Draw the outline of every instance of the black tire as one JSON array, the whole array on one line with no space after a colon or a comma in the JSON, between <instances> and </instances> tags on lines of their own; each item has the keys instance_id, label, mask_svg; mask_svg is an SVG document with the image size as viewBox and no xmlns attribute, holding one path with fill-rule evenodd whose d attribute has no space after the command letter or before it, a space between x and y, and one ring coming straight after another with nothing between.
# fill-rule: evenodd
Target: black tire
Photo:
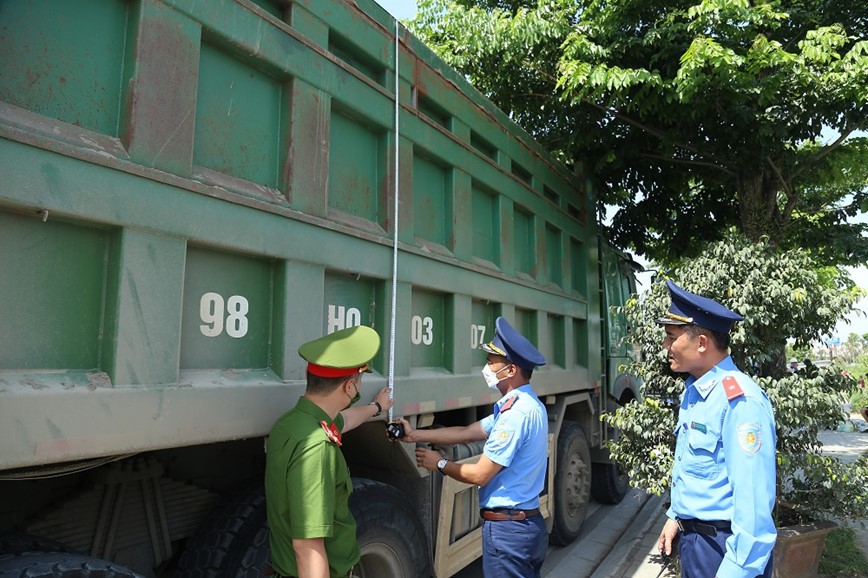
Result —
<instances>
[{"instance_id":1,"label":"black tire","mask_svg":"<svg viewBox=\"0 0 868 578\"><path fill-rule=\"evenodd\" d=\"M593 463L591 495L598 502L604 504L616 504L621 502L630 488L630 481L627 472L618 463ZM624 403L629 402L630 398L622 403L610 401L608 411L613 412ZM605 426L609 428L612 439L617 440L620 436L619 430L610 426Z\"/></svg>"},{"instance_id":2,"label":"black tire","mask_svg":"<svg viewBox=\"0 0 868 578\"><path fill-rule=\"evenodd\" d=\"M558 438L554 487L555 506L553 517L553 525L549 540L551 544L562 546L570 544L578 535L588 510L592 473L589 447L584 431L577 423L570 421L563 421Z\"/></svg>"},{"instance_id":3,"label":"black tire","mask_svg":"<svg viewBox=\"0 0 868 578\"><path fill-rule=\"evenodd\" d=\"M592 496L596 501L605 504L617 504L621 502L630 488L629 477L620 465L613 463L594 463L592 470L592 484L591 488Z\"/></svg>"},{"instance_id":4,"label":"black tire","mask_svg":"<svg viewBox=\"0 0 868 578\"><path fill-rule=\"evenodd\" d=\"M7 554L0 557L0 576L7 578L143 578L143 576L123 566L112 562L83 555L60 552L25 552L21 554Z\"/></svg>"},{"instance_id":5,"label":"black tire","mask_svg":"<svg viewBox=\"0 0 868 578\"><path fill-rule=\"evenodd\" d=\"M388 485L365 479L353 479L353 493L350 498L350 507L357 524L357 534L362 557L353 575L361 578L420 578L431 575L428 541L420 521L409 501L400 491Z\"/></svg>"},{"instance_id":6,"label":"black tire","mask_svg":"<svg viewBox=\"0 0 868 578\"><path fill-rule=\"evenodd\" d=\"M264 491L262 486L240 492L221 504L210 513L179 559L176 574L179 578L226 578L243 576L253 578L266 575L266 571L269 566L267 520Z\"/></svg>"},{"instance_id":7,"label":"black tire","mask_svg":"<svg viewBox=\"0 0 868 578\"><path fill-rule=\"evenodd\" d=\"M8 554L22 554L26 552L55 552L78 553L68 547L60 542L42 537L23 534L10 534L0 536L0 556Z\"/></svg>"},{"instance_id":8,"label":"black tire","mask_svg":"<svg viewBox=\"0 0 868 578\"><path fill-rule=\"evenodd\" d=\"M355 574L361 578L381 578L387 576L398 578L418 578L429 575L427 539L417 516L406 498L397 490L388 485L364 479L354 479L350 507L357 522L357 532L362 558ZM178 578L257 578L269 576L270 560L264 491L261 487L255 490L242 493L215 509L204 523L179 560L177 574Z\"/></svg>"}]
</instances>

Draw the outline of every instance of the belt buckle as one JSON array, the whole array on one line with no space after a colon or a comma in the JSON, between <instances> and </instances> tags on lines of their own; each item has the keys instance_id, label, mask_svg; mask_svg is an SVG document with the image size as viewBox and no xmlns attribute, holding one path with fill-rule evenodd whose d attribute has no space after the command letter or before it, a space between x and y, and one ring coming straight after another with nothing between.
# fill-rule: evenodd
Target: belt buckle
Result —
<instances>
[{"instance_id":1,"label":"belt buckle","mask_svg":"<svg viewBox=\"0 0 868 578\"><path fill-rule=\"evenodd\" d=\"M676 518L676 522L679 529L682 533L686 533L687 531L683 522L680 518Z\"/></svg>"}]
</instances>

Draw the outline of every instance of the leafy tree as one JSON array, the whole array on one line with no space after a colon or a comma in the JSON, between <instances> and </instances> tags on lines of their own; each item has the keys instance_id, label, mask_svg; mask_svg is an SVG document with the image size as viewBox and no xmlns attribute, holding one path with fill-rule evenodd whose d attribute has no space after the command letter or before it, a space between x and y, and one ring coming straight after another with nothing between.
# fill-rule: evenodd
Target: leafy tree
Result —
<instances>
[{"instance_id":1,"label":"leafy tree","mask_svg":"<svg viewBox=\"0 0 868 578\"><path fill-rule=\"evenodd\" d=\"M767 344L780 342L794 334L797 346L833 328L837 319L850 310L861 294L836 280L831 285L819 282L818 266L804 250L790 250L773 257L764 244L755 244L738 237L729 237L708 247L702 258L691 260L665 274L690 291L711 297L746 317L733 328L731 354L738 366L756 379L771 400L775 412L778 438L777 449L780 501L791 504L808 517L829 514L842 517L863 517L868 515L868 498L864 490L868 477L868 460L846 465L822 455L817 437L820 428L836 427L841 419L841 394L849 394L857 383L834 366L820 368L810 365L794 374L787 373L784 363L769 356ZM671 373L662 344L665 330L654 322L668 309L669 297L663 279L659 279L646 294L629 302L624 308L634 333L630 338L641 346L642 358L626 369L644 380L645 401L625 405L605 418L621 430L621 439L611 445L612 456L627 468L633 485L660 494L667 486L673 460L675 419L672 410L684 389L684 375Z\"/></svg>"},{"instance_id":2,"label":"leafy tree","mask_svg":"<svg viewBox=\"0 0 868 578\"><path fill-rule=\"evenodd\" d=\"M868 207L868 139L851 137L868 128L868 40L868 4L849 0L782 0L775 2L740 0L619 0L420 0L418 17L411 23L411 29L565 162L584 168L605 184L600 203L619 206L610 228L613 241L655 260L671 263L702 250L702 241L718 240L734 225L752 240L765 239L768 249L805 247L825 263L857 265L868 261L868 240L861 237L867 226L846 221ZM840 136L825 145L819 139L825 127Z\"/></svg>"}]
</instances>

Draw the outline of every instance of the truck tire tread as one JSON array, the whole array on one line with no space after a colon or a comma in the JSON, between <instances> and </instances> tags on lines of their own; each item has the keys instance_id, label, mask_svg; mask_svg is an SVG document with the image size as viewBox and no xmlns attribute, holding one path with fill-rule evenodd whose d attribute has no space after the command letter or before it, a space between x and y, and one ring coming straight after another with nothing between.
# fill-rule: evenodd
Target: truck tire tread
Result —
<instances>
[{"instance_id":1,"label":"truck tire tread","mask_svg":"<svg viewBox=\"0 0 868 578\"><path fill-rule=\"evenodd\" d=\"M177 577L182 578L211 578L232 576L234 570L241 566L249 546L266 525L266 515L264 489L260 486L246 489L231 497L216 508L208 516L179 559ZM267 549L267 531L265 540Z\"/></svg>"},{"instance_id":2,"label":"truck tire tread","mask_svg":"<svg viewBox=\"0 0 868 578\"><path fill-rule=\"evenodd\" d=\"M31 551L18 554L7 554L0 557L0 576L12 578L143 578L143 576L121 565L112 562L83 555L64 552L35 552Z\"/></svg>"},{"instance_id":3,"label":"truck tire tread","mask_svg":"<svg viewBox=\"0 0 868 578\"><path fill-rule=\"evenodd\" d=\"M552 529L549 539L550 544L562 546L570 544L578 535L588 510L591 481L591 470L590 451L586 435L580 425L575 422L564 420L558 436L556 454L557 465L554 483L555 501Z\"/></svg>"},{"instance_id":4,"label":"truck tire tread","mask_svg":"<svg viewBox=\"0 0 868 578\"><path fill-rule=\"evenodd\" d=\"M431 566L428 551L428 541L420 520L409 500L398 489L383 483L361 478L353 478L353 492L350 498L350 508L357 523L359 544L362 551L362 561L360 565L360 578L381 578L378 573L386 570L377 565L382 562L394 564L403 568L403 577L423 577L431 575ZM387 551L395 555L388 560L378 555ZM389 569L397 572L397 567Z\"/></svg>"}]
</instances>

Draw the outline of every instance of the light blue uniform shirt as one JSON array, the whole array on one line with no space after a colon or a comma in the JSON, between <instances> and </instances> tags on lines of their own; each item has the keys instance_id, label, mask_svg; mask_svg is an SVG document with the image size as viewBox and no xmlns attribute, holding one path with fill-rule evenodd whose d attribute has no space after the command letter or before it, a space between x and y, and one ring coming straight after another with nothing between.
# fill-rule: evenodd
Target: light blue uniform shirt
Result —
<instances>
[{"instance_id":1,"label":"light blue uniform shirt","mask_svg":"<svg viewBox=\"0 0 868 578\"><path fill-rule=\"evenodd\" d=\"M773 411L766 395L753 380L738 370L731 358L727 357L699 379L688 378L682 399L676 433L677 441L672 478L671 506L667 513L670 518L692 518L709 521L719 520L730 521L733 534L727 540L724 558L716 573L717 578L752 578L762 574L776 541L776 532L771 513L775 498L776 460L775 453L776 437ZM727 392L736 384L744 393L729 400Z\"/></svg>"},{"instance_id":2,"label":"light blue uniform shirt","mask_svg":"<svg viewBox=\"0 0 868 578\"><path fill-rule=\"evenodd\" d=\"M480 505L485 508L535 509L539 507L539 495L543 491L547 461L548 420L546 410L529 383L510 392L494 405L494 413L481 420L481 426L488 435L483 451L485 456L503 467L488 483L480 487ZM505 411L500 410L513 397L517 398Z\"/></svg>"}]
</instances>

